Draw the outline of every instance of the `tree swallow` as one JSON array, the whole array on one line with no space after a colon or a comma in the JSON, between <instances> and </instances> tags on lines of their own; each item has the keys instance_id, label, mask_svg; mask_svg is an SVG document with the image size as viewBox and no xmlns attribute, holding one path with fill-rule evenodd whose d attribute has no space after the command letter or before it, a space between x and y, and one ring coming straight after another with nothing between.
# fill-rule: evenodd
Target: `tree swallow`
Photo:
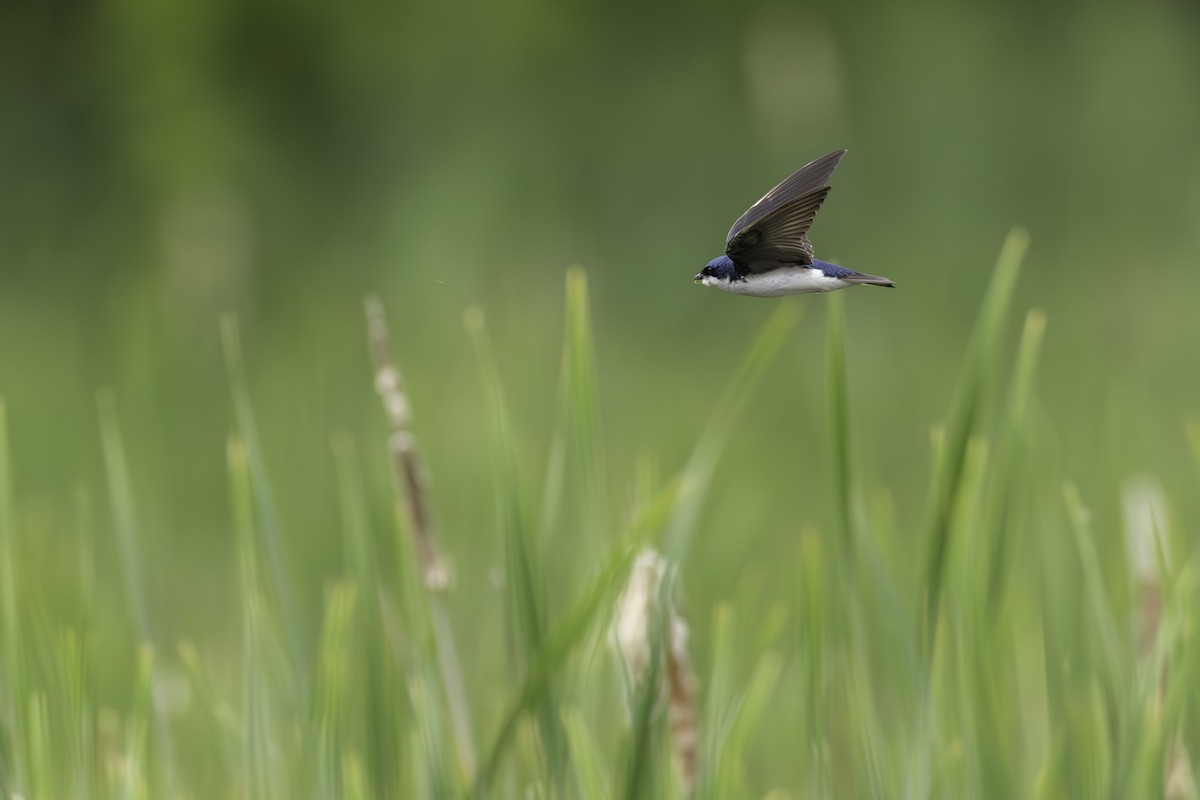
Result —
<instances>
[{"instance_id":1,"label":"tree swallow","mask_svg":"<svg viewBox=\"0 0 1200 800\"><path fill-rule=\"evenodd\" d=\"M847 150L841 149L811 162L772 189L736 220L727 236L726 254L709 262L694 279L695 283L716 287L731 293L762 297L769 297L800 293L827 292L861 284L894 287L893 282L886 278L865 274L815 259L807 232L830 188L827 182Z\"/></svg>"}]
</instances>

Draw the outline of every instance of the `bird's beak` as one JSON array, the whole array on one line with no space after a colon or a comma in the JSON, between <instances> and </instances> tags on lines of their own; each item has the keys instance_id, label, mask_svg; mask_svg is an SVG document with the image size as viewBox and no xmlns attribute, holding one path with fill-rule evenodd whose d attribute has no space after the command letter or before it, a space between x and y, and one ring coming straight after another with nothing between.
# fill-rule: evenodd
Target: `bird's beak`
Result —
<instances>
[{"instance_id":1,"label":"bird's beak","mask_svg":"<svg viewBox=\"0 0 1200 800\"><path fill-rule=\"evenodd\" d=\"M703 274L698 274L694 277L693 284L703 284Z\"/></svg>"}]
</instances>

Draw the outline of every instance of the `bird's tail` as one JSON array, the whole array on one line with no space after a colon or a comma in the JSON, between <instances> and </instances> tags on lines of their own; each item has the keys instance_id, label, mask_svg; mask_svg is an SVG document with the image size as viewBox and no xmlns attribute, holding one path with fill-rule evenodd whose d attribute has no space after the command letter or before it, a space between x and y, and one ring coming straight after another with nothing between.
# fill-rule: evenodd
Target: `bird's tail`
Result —
<instances>
[{"instance_id":1,"label":"bird's tail","mask_svg":"<svg viewBox=\"0 0 1200 800\"><path fill-rule=\"evenodd\" d=\"M849 283L894 287L894 283L888 278L861 273L849 268L813 259L813 266L828 276L837 278Z\"/></svg>"},{"instance_id":2,"label":"bird's tail","mask_svg":"<svg viewBox=\"0 0 1200 800\"><path fill-rule=\"evenodd\" d=\"M855 272L853 275L843 277L844 280L854 283L860 284L882 286L892 288L896 287L894 282L888 278L860 273Z\"/></svg>"}]
</instances>

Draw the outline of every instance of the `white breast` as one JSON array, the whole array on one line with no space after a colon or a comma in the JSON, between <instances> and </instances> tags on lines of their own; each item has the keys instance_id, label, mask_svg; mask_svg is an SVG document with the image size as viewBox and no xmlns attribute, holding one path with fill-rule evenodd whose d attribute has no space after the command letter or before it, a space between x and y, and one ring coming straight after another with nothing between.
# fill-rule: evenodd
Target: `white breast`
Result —
<instances>
[{"instance_id":1,"label":"white breast","mask_svg":"<svg viewBox=\"0 0 1200 800\"><path fill-rule=\"evenodd\" d=\"M837 278L825 276L820 270L804 267L785 267L765 273L752 273L745 276L745 280L718 283L719 288L732 293L762 297L770 297L801 293L829 292L854 285L853 283Z\"/></svg>"}]
</instances>

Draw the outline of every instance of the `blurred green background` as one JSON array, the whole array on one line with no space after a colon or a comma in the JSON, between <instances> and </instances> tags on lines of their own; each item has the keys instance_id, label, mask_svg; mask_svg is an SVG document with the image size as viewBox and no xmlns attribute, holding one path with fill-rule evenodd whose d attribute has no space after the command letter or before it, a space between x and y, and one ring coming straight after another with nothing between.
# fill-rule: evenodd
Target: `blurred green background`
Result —
<instances>
[{"instance_id":1,"label":"blurred green background","mask_svg":"<svg viewBox=\"0 0 1200 800\"><path fill-rule=\"evenodd\" d=\"M217 324L226 311L240 320L255 405L293 567L318 586L343 560L330 437L345 432L357 443L377 520L390 515L384 422L373 392L360 303L376 291L387 306L459 587L450 602L468 632L500 557L479 378L461 316L473 304L485 311L530 475L544 462L560 358L565 266L584 265L592 293L602 423L617 514L642 454L668 475L679 469L750 340L779 301L804 307L803 323L757 393L726 456L682 584L699 621L716 602L791 601L800 529L829 523L823 319L828 297L752 300L691 286L691 276L721 249L729 223L775 182L825 151L850 148L813 234L820 256L896 280L899 288L846 293L849 377L858 468L868 492L890 492L902 530L921 525L928 500L931 427L943 421L966 339L1003 236L1015 224L1032 235L1015 306L1044 308L1050 321L1037 395L1044 449L1099 507L1115 506L1118 483L1142 471L1162 480L1184 519L1197 520L1194 465L1183 434L1185 417L1200 413L1200 46L1200 5L1183 1L689 3L357 3L114 0L106 4L6 3L0 17L0 393L8 403L19 522L47 534L18 542L51 602L71 603L79 493L108 519L96 418L96 391L112 389L131 465L158 637L236 642L236 583L224 449L233 419ZM496 633L484 625L460 641L465 663L494 681ZM93 613L125 644L124 601L114 590ZM103 532L95 553L101 582L116 569ZM316 615L320 596L300 598Z\"/></svg>"}]
</instances>

